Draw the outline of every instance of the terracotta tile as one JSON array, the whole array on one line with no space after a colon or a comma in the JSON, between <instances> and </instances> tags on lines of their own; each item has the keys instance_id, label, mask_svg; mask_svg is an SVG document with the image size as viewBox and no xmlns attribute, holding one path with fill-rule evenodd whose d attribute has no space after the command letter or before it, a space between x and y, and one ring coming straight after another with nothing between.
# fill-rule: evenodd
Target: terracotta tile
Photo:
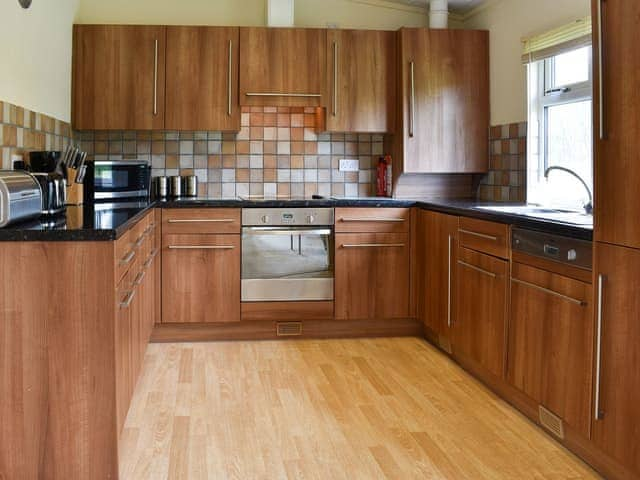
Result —
<instances>
[{"instance_id":1,"label":"terracotta tile","mask_svg":"<svg viewBox=\"0 0 640 480\"><path fill-rule=\"evenodd\" d=\"M354 142L346 142L345 145L345 154L348 155L357 155L358 153L358 144Z\"/></svg>"},{"instance_id":2,"label":"terracotta tile","mask_svg":"<svg viewBox=\"0 0 640 480\"><path fill-rule=\"evenodd\" d=\"M304 127L315 127L315 114L309 114L305 113L304 116Z\"/></svg>"},{"instance_id":3,"label":"terracotta tile","mask_svg":"<svg viewBox=\"0 0 640 480\"><path fill-rule=\"evenodd\" d=\"M291 119L290 119L292 128L293 127L303 127L304 125L304 115L301 113L291 114Z\"/></svg>"},{"instance_id":4,"label":"terracotta tile","mask_svg":"<svg viewBox=\"0 0 640 480\"><path fill-rule=\"evenodd\" d=\"M0 123L2 123L4 119L4 102L2 101L0 101Z\"/></svg>"},{"instance_id":5,"label":"terracotta tile","mask_svg":"<svg viewBox=\"0 0 640 480\"><path fill-rule=\"evenodd\" d=\"M305 183L304 190L304 195L308 197L317 194L318 184L316 183Z\"/></svg>"},{"instance_id":6,"label":"terracotta tile","mask_svg":"<svg viewBox=\"0 0 640 480\"><path fill-rule=\"evenodd\" d=\"M277 126L277 115L274 113L265 113L263 116L263 125L266 127L273 127Z\"/></svg>"},{"instance_id":7,"label":"terracotta tile","mask_svg":"<svg viewBox=\"0 0 640 480\"><path fill-rule=\"evenodd\" d=\"M13 125L3 125L3 146L8 147L17 147L17 127Z\"/></svg>"},{"instance_id":8,"label":"terracotta tile","mask_svg":"<svg viewBox=\"0 0 640 480\"><path fill-rule=\"evenodd\" d=\"M277 107L274 107L267 106L263 107L264 114L269 113L276 113L277 111Z\"/></svg>"},{"instance_id":9,"label":"terracotta tile","mask_svg":"<svg viewBox=\"0 0 640 480\"><path fill-rule=\"evenodd\" d=\"M256 106L252 106L251 108L250 106L250 112L253 113L262 113L263 111L263 107Z\"/></svg>"},{"instance_id":10,"label":"terracotta tile","mask_svg":"<svg viewBox=\"0 0 640 480\"><path fill-rule=\"evenodd\" d=\"M285 114L289 115L291 111L291 107L277 107L277 113L280 114Z\"/></svg>"},{"instance_id":11,"label":"terracotta tile","mask_svg":"<svg viewBox=\"0 0 640 480\"><path fill-rule=\"evenodd\" d=\"M314 155L318 153L318 149L317 144L316 142L304 142L304 153L307 155Z\"/></svg>"},{"instance_id":12,"label":"terracotta tile","mask_svg":"<svg viewBox=\"0 0 640 480\"><path fill-rule=\"evenodd\" d=\"M304 139L304 128L300 128L296 127L297 128L291 128L290 131L290 139L293 141L303 141Z\"/></svg>"},{"instance_id":13,"label":"terracotta tile","mask_svg":"<svg viewBox=\"0 0 640 480\"><path fill-rule=\"evenodd\" d=\"M208 158L208 167L210 168L214 168L218 169L222 167L222 161L221 156L217 155L209 155Z\"/></svg>"},{"instance_id":14,"label":"terracotta tile","mask_svg":"<svg viewBox=\"0 0 640 480\"><path fill-rule=\"evenodd\" d=\"M509 137L513 139L514 138L518 138L519 123L513 123L509 125Z\"/></svg>"},{"instance_id":15,"label":"terracotta tile","mask_svg":"<svg viewBox=\"0 0 640 480\"><path fill-rule=\"evenodd\" d=\"M265 168L263 171L263 176L264 182L275 182L276 180L276 169L270 168L269 169Z\"/></svg>"},{"instance_id":16,"label":"terracotta tile","mask_svg":"<svg viewBox=\"0 0 640 480\"><path fill-rule=\"evenodd\" d=\"M108 150L108 146L107 142L101 141L96 141L98 142L94 142L94 153L97 154L107 154ZM163 150L164 148L164 142L162 142L163 146Z\"/></svg>"},{"instance_id":17,"label":"terracotta tile","mask_svg":"<svg viewBox=\"0 0 640 480\"><path fill-rule=\"evenodd\" d=\"M252 107L246 106L242 106L241 109L241 113L249 113L251 108Z\"/></svg>"},{"instance_id":18,"label":"terracotta tile","mask_svg":"<svg viewBox=\"0 0 640 480\"><path fill-rule=\"evenodd\" d=\"M291 142L290 153L293 155L303 155L304 153L304 142Z\"/></svg>"},{"instance_id":19,"label":"terracotta tile","mask_svg":"<svg viewBox=\"0 0 640 480\"><path fill-rule=\"evenodd\" d=\"M223 141L222 146L222 153L225 154L235 154L236 152L236 142L227 141ZM247 154L248 152L248 141L247 143Z\"/></svg>"},{"instance_id":20,"label":"terracotta tile","mask_svg":"<svg viewBox=\"0 0 640 480\"><path fill-rule=\"evenodd\" d=\"M241 141L237 141L235 149L236 147L235 153L239 154L249 154L250 152L250 145L249 141L243 141L245 140ZM223 153L234 153L234 152L225 151L224 148L224 142L223 145Z\"/></svg>"},{"instance_id":21,"label":"terracotta tile","mask_svg":"<svg viewBox=\"0 0 640 480\"><path fill-rule=\"evenodd\" d=\"M156 155L159 154L164 154L165 152L165 142L163 141L153 141L151 144L151 153Z\"/></svg>"},{"instance_id":22,"label":"terracotta tile","mask_svg":"<svg viewBox=\"0 0 640 480\"><path fill-rule=\"evenodd\" d=\"M264 141L263 144L263 153L266 154L275 154L276 152L276 147L277 143L274 141Z\"/></svg>"},{"instance_id":23,"label":"terracotta tile","mask_svg":"<svg viewBox=\"0 0 640 480\"><path fill-rule=\"evenodd\" d=\"M275 155L264 155L263 158L263 168L268 169L275 169L277 166L277 160Z\"/></svg>"},{"instance_id":24,"label":"terracotta tile","mask_svg":"<svg viewBox=\"0 0 640 480\"><path fill-rule=\"evenodd\" d=\"M518 141L518 153L521 154L522 154L526 153L527 139L525 138L520 138Z\"/></svg>"},{"instance_id":25,"label":"terracotta tile","mask_svg":"<svg viewBox=\"0 0 640 480\"><path fill-rule=\"evenodd\" d=\"M233 133L228 133L228 132L222 134L222 140L225 141L235 142L237 139L237 134Z\"/></svg>"},{"instance_id":26,"label":"terracotta tile","mask_svg":"<svg viewBox=\"0 0 640 480\"><path fill-rule=\"evenodd\" d=\"M292 155L291 158L290 168L295 169L300 169L304 168L304 156L300 155Z\"/></svg>"},{"instance_id":27,"label":"terracotta tile","mask_svg":"<svg viewBox=\"0 0 640 480\"><path fill-rule=\"evenodd\" d=\"M166 141L165 144L165 152L168 154L177 154L178 152L179 147L179 143L176 141Z\"/></svg>"},{"instance_id":28,"label":"terracotta tile","mask_svg":"<svg viewBox=\"0 0 640 480\"><path fill-rule=\"evenodd\" d=\"M264 120L263 113L261 112L259 113L251 113L250 116L250 124L248 124L252 127L260 127L264 126Z\"/></svg>"},{"instance_id":29,"label":"terracotta tile","mask_svg":"<svg viewBox=\"0 0 640 480\"><path fill-rule=\"evenodd\" d=\"M303 107L290 107L290 113L293 114L300 114L304 113L305 108Z\"/></svg>"},{"instance_id":30,"label":"terracotta tile","mask_svg":"<svg viewBox=\"0 0 640 480\"><path fill-rule=\"evenodd\" d=\"M16 110L16 114L15 123L18 125L23 126L24 124L24 108L22 107L17 107Z\"/></svg>"},{"instance_id":31,"label":"terracotta tile","mask_svg":"<svg viewBox=\"0 0 640 480\"><path fill-rule=\"evenodd\" d=\"M193 148L194 154L199 155L207 154L207 141L203 140L199 140L194 142Z\"/></svg>"},{"instance_id":32,"label":"terracotta tile","mask_svg":"<svg viewBox=\"0 0 640 480\"><path fill-rule=\"evenodd\" d=\"M264 129L262 126L256 127L252 126L251 128L250 126L250 140L262 140L264 136Z\"/></svg>"},{"instance_id":33,"label":"terracotta tile","mask_svg":"<svg viewBox=\"0 0 640 480\"><path fill-rule=\"evenodd\" d=\"M285 197L285 198L290 196L290 184L288 183L278 183L277 186L277 196L280 197Z\"/></svg>"},{"instance_id":34,"label":"terracotta tile","mask_svg":"<svg viewBox=\"0 0 640 480\"><path fill-rule=\"evenodd\" d=\"M290 127L290 118L291 118L289 114L279 113L277 115L277 126L280 127Z\"/></svg>"},{"instance_id":35,"label":"terracotta tile","mask_svg":"<svg viewBox=\"0 0 640 480\"><path fill-rule=\"evenodd\" d=\"M175 169L179 168L179 165L178 156L173 154L171 155L167 155L165 159L166 168L169 169Z\"/></svg>"},{"instance_id":36,"label":"terracotta tile","mask_svg":"<svg viewBox=\"0 0 640 480\"><path fill-rule=\"evenodd\" d=\"M234 155L223 155L222 160L223 158L223 168L227 169L230 168L235 168L236 166L236 156Z\"/></svg>"},{"instance_id":37,"label":"terracotta tile","mask_svg":"<svg viewBox=\"0 0 640 480\"><path fill-rule=\"evenodd\" d=\"M236 172L236 182L249 182L250 174L250 170L248 169L237 169Z\"/></svg>"},{"instance_id":38,"label":"terracotta tile","mask_svg":"<svg viewBox=\"0 0 640 480\"><path fill-rule=\"evenodd\" d=\"M501 133L502 131L501 126L494 126L490 128L490 139L498 139L501 137Z\"/></svg>"},{"instance_id":39,"label":"terracotta tile","mask_svg":"<svg viewBox=\"0 0 640 480\"><path fill-rule=\"evenodd\" d=\"M252 140L254 141L250 141L250 154L255 155L262 155L263 153L263 144L264 142L260 140Z\"/></svg>"}]
</instances>

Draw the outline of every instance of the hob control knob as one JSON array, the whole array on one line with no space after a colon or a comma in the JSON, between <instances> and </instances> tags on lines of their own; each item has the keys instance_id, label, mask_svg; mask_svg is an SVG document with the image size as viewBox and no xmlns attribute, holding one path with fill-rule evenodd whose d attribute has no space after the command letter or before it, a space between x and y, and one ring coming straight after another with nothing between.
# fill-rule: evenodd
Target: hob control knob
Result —
<instances>
[{"instance_id":1,"label":"hob control knob","mask_svg":"<svg viewBox=\"0 0 640 480\"><path fill-rule=\"evenodd\" d=\"M308 215L307 218L307 223L314 223L315 219L314 215Z\"/></svg>"},{"instance_id":2,"label":"hob control knob","mask_svg":"<svg viewBox=\"0 0 640 480\"><path fill-rule=\"evenodd\" d=\"M269 223L270 219L271 218L267 215L263 215L261 218L262 223Z\"/></svg>"},{"instance_id":3,"label":"hob control knob","mask_svg":"<svg viewBox=\"0 0 640 480\"><path fill-rule=\"evenodd\" d=\"M570 249L567 253L567 260L570 261L576 261L577 257L577 251L574 249Z\"/></svg>"}]
</instances>

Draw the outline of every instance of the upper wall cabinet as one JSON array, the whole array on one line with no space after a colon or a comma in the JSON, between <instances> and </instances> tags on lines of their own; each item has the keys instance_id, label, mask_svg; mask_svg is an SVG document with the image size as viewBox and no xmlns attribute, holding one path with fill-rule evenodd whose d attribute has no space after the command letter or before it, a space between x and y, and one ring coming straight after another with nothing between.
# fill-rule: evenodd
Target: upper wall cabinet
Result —
<instances>
[{"instance_id":1,"label":"upper wall cabinet","mask_svg":"<svg viewBox=\"0 0 640 480\"><path fill-rule=\"evenodd\" d=\"M489 37L487 31L455 30L401 29L400 34L401 125L394 141L394 150L403 173L475 173L486 172L488 168L489 86Z\"/></svg>"},{"instance_id":2,"label":"upper wall cabinet","mask_svg":"<svg viewBox=\"0 0 640 480\"><path fill-rule=\"evenodd\" d=\"M640 59L637 46L640 41L640 30L637 25L640 14L640 2L617 0L610 1L593 0L594 36L594 74L595 202L595 238L599 241L640 249L640 204L636 186L640 181L640 150L637 145L640 131Z\"/></svg>"},{"instance_id":3,"label":"upper wall cabinet","mask_svg":"<svg viewBox=\"0 0 640 480\"><path fill-rule=\"evenodd\" d=\"M143 130L164 128L165 46L165 27L153 26L75 25L74 32L72 121L74 129L85 130L105 130L112 129Z\"/></svg>"},{"instance_id":4,"label":"upper wall cabinet","mask_svg":"<svg viewBox=\"0 0 640 480\"><path fill-rule=\"evenodd\" d=\"M324 104L323 100L326 59L326 29L275 28L252 27L240 29L240 104L255 106L320 106Z\"/></svg>"},{"instance_id":5,"label":"upper wall cabinet","mask_svg":"<svg viewBox=\"0 0 640 480\"><path fill-rule=\"evenodd\" d=\"M171 130L209 130L238 131L240 127L240 116L238 100L238 75L239 31L238 27L167 27L166 74L166 114L165 128Z\"/></svg>"},{"instance_id":6,"label":"upper wall cabinet","mask_svg":"<svg viewBox=\"0 0 640 480\"><path fill-rule=\"evenodd\" d=\"M328 131L347 132L393 132L395 124L396 104L396 32L364 30L332 30L327 31L327 88L328 92L326 126Z\"/></svg>"}]
</instances>

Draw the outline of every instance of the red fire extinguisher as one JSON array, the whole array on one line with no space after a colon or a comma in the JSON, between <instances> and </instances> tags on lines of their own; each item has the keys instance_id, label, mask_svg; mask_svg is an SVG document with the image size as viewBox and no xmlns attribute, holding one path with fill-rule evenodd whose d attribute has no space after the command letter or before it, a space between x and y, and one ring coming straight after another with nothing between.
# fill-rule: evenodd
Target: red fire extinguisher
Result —
<instances>
[{"instance_id":1,"label":"red fire extinguisher","mask_svg":"<svg viewBox=\"0 0 640 480\"><path fill-rule=\"evenodd\" d=\"M391 156L387 155L384 157L380 157L377 168L377 190L376 192L377 196L386 197L390 197L392 192L392 177Z\"/></svg>"}]
</instances>

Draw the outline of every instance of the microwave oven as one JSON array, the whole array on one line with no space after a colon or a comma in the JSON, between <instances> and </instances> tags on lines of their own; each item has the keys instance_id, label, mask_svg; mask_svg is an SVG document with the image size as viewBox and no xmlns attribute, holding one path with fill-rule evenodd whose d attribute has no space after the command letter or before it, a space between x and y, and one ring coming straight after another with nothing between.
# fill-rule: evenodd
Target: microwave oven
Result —
<instances>
[{"instance_id":1,"label":"microwave oven","mask_svg":"<svg viewBox=\"0 0 640 480\"><path fill-rule=\"evenodd\" d=\"M151 169L148 162L131 160L132 161L103 161L87 162L87 171L84 183L85 202L94 202L132 200L148 200L150 196Z\"/></svg>"}]
</instances>

